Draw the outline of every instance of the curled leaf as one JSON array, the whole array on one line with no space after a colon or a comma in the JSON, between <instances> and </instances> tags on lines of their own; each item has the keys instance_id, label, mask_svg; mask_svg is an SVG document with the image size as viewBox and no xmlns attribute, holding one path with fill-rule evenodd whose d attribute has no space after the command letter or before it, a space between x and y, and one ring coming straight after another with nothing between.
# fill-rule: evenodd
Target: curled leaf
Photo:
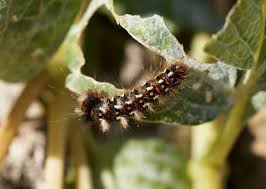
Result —
<instances>
[{"instance_id":1,"label":"curled leaf","mask_svg":"<svg viewBox=\"0 0 266 189\"><path fill-rule=\"evenodd\" d=\"M232 80L229 76L228 68L221 64L213 65L201 64L186 56L184 52L183 47L170 32L163 21L162 17L155 15L147 18L143 18L137 15L116 15L111 1L107 1L105 4L119 24L128 31L129 34L135 39L149 49L162 56L169 62L175 63L178 59L189 66L189 75L184 89L177 92L177 94L173 95L169 101L156 109L154 113L147 113L146 120L175 124L179 123L184 124L198 124L213 119L219 114L225 111L231 103L230 90L225 83L230 82L234 83L234 79ZM65 48L70 51L66 53L67 58L69 56L67 64L71 72L68 76L66 82L66 86L71 90L77 93L88 89L93 90L104 91L110 95L117 94L121 94L122 90L115 88L112 84L98 82L91 78L82 74L80 70L84 63L83 54L79 46L78 41L80 34L83 30L93 12L97 10L104 2L100 3L95 0L89 6L81 19L81 23L77 23L74 28L74 41L69 37Z\"/></svg>"}]
</instances>

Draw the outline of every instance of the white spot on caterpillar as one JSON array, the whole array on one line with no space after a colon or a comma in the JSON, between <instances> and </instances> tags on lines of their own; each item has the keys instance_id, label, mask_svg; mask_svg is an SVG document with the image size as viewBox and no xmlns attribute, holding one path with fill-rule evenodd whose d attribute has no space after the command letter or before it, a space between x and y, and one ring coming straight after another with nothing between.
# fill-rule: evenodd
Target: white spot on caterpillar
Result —
<instances>
[{"instance_id":1,"label":"white spot on caterpillar","mask_svg":"<svg viewBox=\"0 0 266 189\"><path fill-rule=\"evenodd\" d=\"M173 72L172 71L168 73L167 76L169 77L173 75Z\"/></svg>"},{"instance_id":2,"label":"white spot on caterpillar","mask_svg":"<svg viewBox=\"0 0 266 189\"><path fill-rule=\"evenodd\" d=\"M128 104L132 104L133 101L131 100L129 100L124 103Z\"/></svg>"},{"instance_id":3,"label":"white spot on caterpillar","mask_svg":"<svg viewBox=\"0 0 266 189\"><path fill-rule=\"evenodd\" d=\"M104 113L106 113L107 110L103 107L101 107L103 106L99 107L99 111L100 110Z\"/></svg>"},{"instance_id":4,"label":"white spot on caterpillar","mask_svg":"<svg viewBox=\"0 0 266 189\"><path fill-rule=\"evenodd\" d=\"M161 79L157 82L160 84L164 82L164 81L165 80Z\"/></svg>"},{"instance_id":5,"label":"white spot on caterpillar","mask_svg":"<svg viewBox=\"0 0 266 189\"><path fill-rule=\"evenodd\" d=\"M114 105L114 108L117 109L122 109L124 107L120 105L120 104L118 105Z\"/></svg>"},{"instance_id":6,"label":"white spot on caterpillar","mask_svg":"<svg viewBox=\"0 0 266 189\"><path fill-rule=\"evenodd\" d=\"M149 86L151 87L147 87L148 92L149 91L153 89L153 86Z\"/></svg>"},{"instance_id":7,"label":"white spot on caterpillar","mask_svg":"<svg viewBox=\"0 0 266 189\"><path fill-rule=\"evenodd\" d=\"M140 98L143 97L143 94L138 94L140 95L136 95L135 94L136 98Z\"/></svg>"}]
</instances>

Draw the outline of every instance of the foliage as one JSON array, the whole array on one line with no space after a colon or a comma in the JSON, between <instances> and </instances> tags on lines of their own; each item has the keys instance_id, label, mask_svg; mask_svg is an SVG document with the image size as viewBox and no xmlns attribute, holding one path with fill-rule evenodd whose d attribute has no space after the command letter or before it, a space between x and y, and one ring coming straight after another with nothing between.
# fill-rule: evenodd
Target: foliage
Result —
<instances>
[{"instance_id":1,"label":"foliage","mask_svg":"<svg viewBox=\"0 0 266 189\"><path fill-rule=\"evenodd\" d=\"M21 98L29 96L32 86L36 88L33 99L42 92L43 88L38 86L39 72L48 72L41 77L47 77L49 81L39 79L42 85L52 85L56 89L48 89L53 95L52 100L47 100L49 120L48 125L48 154L46 166L47 188L58 188L62 187L65 145L67 138L68 128L80 124L74 117L68 117L73 111L73 104L70 91L78 95L87 90L94 90L111 95L124 93L122 89L116 87L114 83L98 81L84 73L82 69L85 64L93 65L92 60L84 58L83 41L87 26L92 17L101 7L105 7L105 11L119 26L144 47L160 56L170 63L181 61L189 67L189 73L183 88L177 90L175 94L168 98L162 106L156 107L154 112L146 112L144 122L154 122L175 125L198 125L209 121L210 126L203 129L213 132L211 138L208 134L198 137L204 132L193 133L194 141L200 138L202 146L192 154L192 160L188 164L179 153L162 141L155 139L145 141L135 140L125 144L121 151L116 155L110 175L114 178L118 188L187 188L184 170L187 165L191 165L192 188L217 189L222 187L221 181L224 177L220 173L224 171L226 159L246 120L252 103L258 109L265 106L266 95L264 87L266 59L265 9L266 4L265 0L239 0L229 13L222 29L209 40L205 46L205 51L218 61L211 64L196 61L187 54L183 46L169 30L163 18L156 14L152 16L144 17L139 15L123 14L127 10L123 2L117 1L115 10L112 0L93 0L89 3L85 1L41 1L33 0L26 3L19 0L15 1L0 0L0 79L12 82L27 81L28 84ZM14 114L24 115L27 107L31 104L28 99L21 109L15 106L0 131L0 138L0 143L6 145L2 149L7 149L22 119L15 119ZM86 177L89 177L89 166L85 162L86 156L84 147L76 148L72 146L72 154L80 154L76 158L77 175L82 174L82 165L86 167ZM168 1L163 3L162 11L182 28L184 23L177 19L173 11L166 12L174 2ZM148 167L155 176L163 180L155 180L150 173L142 171L142 167ZM75 135L75 143L82 145L80 135ZM64 127L55 121L59 118L64 119ZM215 22L211 30L216 27L219 19L214 17ZM5 155L6 151L0 152L0 161ZM85 184L77 178L78 186ZM19 98L15 104L20 104L23 100ZM192 142L192 148L200 145ZM58 159L57 163L53 162L54 156ZM193 16L184 18L195 20ZM121 15L117 13L120 5ZM66 91L67 97L60 93ZM88 144L92 148L96 145ZM195 27L203 24L197 23ZM205 18L203 23L208 23ZM75 127L78 132L80 127ZM126 3L135 4L130 1ZM180 3L185 6L185 2Z\"/></svg>"},{"instance_id":2,"label":"foliage","mask_svg":"<svg viewBox=\"0 0 266 189\"><path fill-rule=\"evenodd\" d=\"M184 189L189 188L188 184L188 180L186 174L186 160L178 153L173 145L166 143L161 140L153 138L155 139L137 140L131 140L125 144L121 150L115 158L113 167L114 176L116 183L118 189L127 188L145 188L149 189L164 188L169 188Z\"/></svg>"},{"instance_id":3,"label":"foliage","mask_svg":"<svg viewBox=\"0 0 266 189\"><path fill-rule=\"evenodd\" d=\"M43 69L46 64L62 42L68 30L79 10L81 1L64 1L60 0L52 1L45 1L44 3L40 1L30 1L26 4L25 1L4 1L1 3L6 6L0 10L0 26L1 30L0 39L0 54L1 58L0 63L0 78L9 81L15 82L28 80L33 77Z\"/></svg>"}]
</instances>

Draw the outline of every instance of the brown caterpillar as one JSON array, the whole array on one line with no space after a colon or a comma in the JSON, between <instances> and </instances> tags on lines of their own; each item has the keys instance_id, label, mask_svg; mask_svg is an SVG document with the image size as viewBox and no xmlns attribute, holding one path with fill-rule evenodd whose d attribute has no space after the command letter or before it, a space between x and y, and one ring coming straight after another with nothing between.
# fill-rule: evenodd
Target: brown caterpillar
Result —
<instances>
[{"instance_id":1,"label":"brown caterpillar","mask_svg":"<svg viewBox=\"0 0 266 189\"><path fill-rule=\"evenodd\" d=\"M176 64L167 65L166 69L162 72L156 75L155 78L147 80L145 84L125 91L125 93L119 96L114 96L110 98L105 94L91 91L88 91L85 95L78 98L78 105L77 111L80 116L84 117L86 121L92 121L98 123L103 132L106 132L110 127L110 123L118 120L122 128L126 128L128 125L128 118L133 118L138 121L142 119L142 112L148 109L152 111L152 106L162 97L168 94L173 89L181 85L185 78L187 74L187 66L179 62L174 63Z\"/></svg>"}]
</instances>

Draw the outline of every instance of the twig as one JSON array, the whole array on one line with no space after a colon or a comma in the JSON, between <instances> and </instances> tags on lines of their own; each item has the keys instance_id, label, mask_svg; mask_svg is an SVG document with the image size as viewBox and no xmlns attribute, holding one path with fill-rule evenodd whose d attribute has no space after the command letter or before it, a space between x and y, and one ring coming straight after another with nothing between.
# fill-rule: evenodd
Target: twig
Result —
<instances>
[{"instance_id":1,"label":"twig","mask_svg":"<svg viewBox=\"0 0 266 189\"><path fill-rule=\"evenodd\" d=\"M67 133L70 117L70 113L72 110L70 95L66 94L65 90L56 89L59 91L54 93L55 95L54 99L50 102L48 112L48 143L47 156L45 168L45 188L58 189L62 189L64 181L64 168L65 144Z\"/></svg>"},{"instance_id":2,"label":"twig","mask_svg":"<svg viewBox=\"0 0 266 189\"><path fill-rule=\"evenodd\" d=\"M191 159L189 163L189 174L191 178L192 182L192 189L222 189L223 187L224 176L226 171L226 166L224 162L220 164L216 164L216 162L209 161L208 156L215 143L220 136L222 131L221 126L224 122L223 116L221 116L210 122L205 123L194 128L192 128L192 150L191 155L192 155ZM199 34L195 36L193 43L193 48L191 56L192 56L204 62L209 58L202 51L202 46L209 40L209 36L205 34Z\"/></svg>"},{"instance_id":3,"label":"twig","mask_svg":"<svg viewBox=\"0 0 266 189\"><path fill-rule=\"evenodd\" d=\"M237 91L236 100L235 104L231 110L228 114L226 119L227 119L224 125L224 128L221 135L218 139L216 144L213 147L209 154L210 158L213 162L221 163L225 161L230 151L238 137L243 128L246 114L249 106L250 100L255 91L256 86L260 78L262 73L257 69L252 69L248 81L244 84L239 86Z\"/></svg>"},{"instance_id":4,"label":"twig","mask_svg":"<svg viewBox=\"0 0 266 189\"><path fill-rule=\"evenodd\" d=\"M88 164L86 153L82 139L81 131L79 125L81 124L77 124L77 120L75 125L72 124L72 126L70 130L70 135L69 135L71 151L74 162L76 173L76 189L93 189L93 183L92 179L91 170Z\"/></svg>"}]
</instances>

